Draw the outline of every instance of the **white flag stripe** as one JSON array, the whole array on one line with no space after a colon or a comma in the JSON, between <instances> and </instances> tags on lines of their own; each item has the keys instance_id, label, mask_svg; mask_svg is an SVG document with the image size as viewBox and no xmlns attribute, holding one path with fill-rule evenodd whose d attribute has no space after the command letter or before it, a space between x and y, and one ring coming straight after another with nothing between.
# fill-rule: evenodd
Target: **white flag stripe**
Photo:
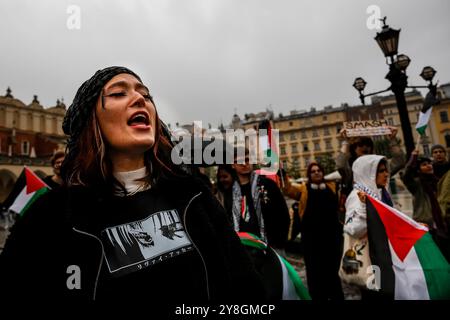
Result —
<instances>
[{"instance_id":1,"label":"white flag stripe","mask_svg":"<svg viewBox=\"0 0 450 320\"><path fill-rule=\"evenodd\" d=\"M20 193L16 198L14 202L9 209L10 210L18 214L20 214L20 213L22 210L31 199L34 196L35 192L28 194L26 192L27 187L25 186Z\"/></svg>"},{"instance_id":2,"label":"white flag stripe","mask_svg":"<svg viewBox=\"0 0 450 320\"><path fill-rule=\"evenodd\" d=\"M433 108L429 108L425 113L420 112L418 121L415 128L417 129L422 127L428 124L431 115L432 109Z\"/></svg>"},{"instance_id":3,"label":"white flag stripe","mask_svg":"<svg viewBox=\"0 0 450 320\"><path fill-rule=\"evenodd\" d=\"M281 266L282 270L283 291L282 296L282 300L299 300L299 298L295 290L295 288L291 280L290 280L288 271L284 263L278 254L277 253L277 257Z\"/></svg>"},{"instance_id":4,"label":"white flag stripe","mask_svg":"<svg viewBox=\"0 0 450 320\"><path fill-rule=\"evenodd\" d=\"M389 246L391 253L395 278L395 300L430 300L426 279L421 265L414 247L410 251L405 258L403 262L398 258L389 241Z\"/></svg>"}]
</instances>

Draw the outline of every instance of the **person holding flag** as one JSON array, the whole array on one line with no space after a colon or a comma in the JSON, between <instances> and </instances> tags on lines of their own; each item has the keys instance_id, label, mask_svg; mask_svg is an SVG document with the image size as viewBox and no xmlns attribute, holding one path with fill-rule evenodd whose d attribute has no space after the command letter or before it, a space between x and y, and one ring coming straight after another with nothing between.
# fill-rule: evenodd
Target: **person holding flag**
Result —
<instances>
[{"instance_id":1,"label":"person holding flag","mask_svg":"<svg viewBox=\"0 0 450 320\"><path fill-rule=\"evenodd\" d=\"M260 122L258 126L259 134L259 140L258 147L260 155L262 159L262 165L261 169L255 171L259 174L263 175L267 178L273 180L278 185L279 189L284 187L284 180L286 173L283 167L283 163L280 161L279 154L279 135L278 130L273 130L270 118L270 112L268 117Z\"/></svg>"},{"instance_id":2,"label":"person holding flag","mask_svg":"<svg viewBox=\"0 0 450 320\"><path fill-rule=\"evenodd\" d=\"M309 294L305 295L298 285L303 286L298 278L292 273L292 269L285 259L285 247L288 235L290 218L286 202L280 190L274 181L256 173L249 158L249 149L238 146L235 150L235 162L232 166L235 171L236 178L232 186L232 202L228 214L236 232L239 234L264 282L268 296L270 300L286 300L309 299Z\"/></svg>"},{"instance_id":3,"label":"person holding flag","mask_svg":"<svg viewBox=\"0 0 450 320\"><path fill-rule=\"evenodd\" d=\"M410 160L406 166L404 173L401 178L408 190L413 196L413 219L418 222L426 224L430 230L434 240L439 246L442 252L450 263L449 225L447 225L445 215L442 211L437 199L438 195L438 186L439 178L434 175L434 170L431 159L419 155L419 151L417 149L412 152Z\"/></svg>"},{"instance_id":4,"label":"person holding flag","mask_svg":"<svg viewBox=\"0 0 450 320\"><path fill-rule=\"evenodd\" d=\"M353 238L367 238L371 264L365 272L370 274L365 288L369 290L363 290L363 297L403 300L432 299L450 299L450 266L431 237L426 226L420 224L394 208L390 195L386 188L389 180L389 174L385 157L377 155L365 155L357 159L353 164L354 188L346 201L346 221L343 231Z\"/></svg>"},{"instance_id":5,"label":"person holding flag","mask_svg":"<svg viewBox=\"0 0 450 320\"><path fill-rule=\"evenodd\" d=\"M274 181L256 173L253 169L253 165L250 161L248 148L243 148L237 147L235 151L235 162L232 166L236 173L237 178L232 187L232 205L231 212L228 212L236 232L249 232L256 235L266 242L283 256L285 256L285 246L288 239L288 234L290 221L290 217L286 202L280 190Z\"/></svg>"}]
</instances>

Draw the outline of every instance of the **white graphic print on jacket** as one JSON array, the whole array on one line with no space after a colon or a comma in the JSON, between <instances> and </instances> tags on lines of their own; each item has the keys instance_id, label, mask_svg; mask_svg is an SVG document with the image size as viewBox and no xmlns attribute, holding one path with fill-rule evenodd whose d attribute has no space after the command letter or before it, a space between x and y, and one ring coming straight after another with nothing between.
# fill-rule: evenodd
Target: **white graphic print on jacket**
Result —
<instances>
[{"instance_id":1,"label":"white graphic print on jacket","mask_svg":"<svg viewBox=\"0 0 450 320\"><path fill-rule=\"evenodd\" d=\"M101 236L104 247L107 265L110 273L123 275L138 270L142 269L192 250L192 244L186 234L177 210L172 210L156 212L141 220L120 225L108 228L101 232Z\"/></svg>"}]
</instances>

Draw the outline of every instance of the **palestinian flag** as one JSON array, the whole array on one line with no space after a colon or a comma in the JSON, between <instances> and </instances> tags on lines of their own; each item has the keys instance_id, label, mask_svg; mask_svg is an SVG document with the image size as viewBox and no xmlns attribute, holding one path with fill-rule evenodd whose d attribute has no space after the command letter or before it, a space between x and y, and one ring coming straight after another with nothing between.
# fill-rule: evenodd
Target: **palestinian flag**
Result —
<instances>
[{"instance_id":1,"label":"palestinian flag","mask_svg":"<svg viewBox=\"0 0 450 320\"><path fill-rule=\"evenodd\" d=\"M437 96L436 92L437 92L436 86L432 86L426 96L424 102L423 106L419 115L419 117L418 121L416 125L416 129L420 135L424 135L431 115L432 110L432 106L440 103L440 100L435 96Z\"/></svg>"},{"instance_id":2,"label":"palestinian flag","mask_svg":"<svg viewBox=\"0 0 450 320\"><path fill-rule=\"evenodd\" d=\"M50 189L34 172L26 167L24 167L23 171L16 182L14 187L10 194L3 204L5 208L22 216L26 210L30 207L33 202L45 193Z\"/></svg>"},{"instance_id":3,"label":"palestinian flag","mask_svg":"<svg viewBox=\"0 0 450 320\"><path fill-rule=\"evenodd\" d=\"M284 182L281 178L281 182L277 174L279 168L281 168L281 164L278 153L278 130L273 131L271 123L269 120L263 120L259 125L259 130L266 130L266 134L264 131L259 131L259 151L262 156L263 161L263 165L261 169L257 170L257 174L263 175L272 180L279 186Z\"/></svg>"},{"instance_id":4,"label":"palestinian flag","mask_svg":"<svg viewBox=\"0 0 450 320\"><path fill-rule=\"evenodd\" d=\"M377 269L379 273L379 282L377 286L385 296L398 300L418 300L441 299L450 299L450 266L432 238L426 227L414 221L406 215L367 194L367 221L370 256L375 275L375 281L377 281Z\"/></svg>"},{"instance_id":5,"label":"palestinian flag","mask_svg":"<svg viewBox=\"0 0 450 320\"><path fill-rule=\"evenodd\" d=\"M267 288L271 291L270 295L276 299L287 300L312 300L307 290L303 284L298 274L291 264L282 257L257 236L251 233L243 232L237 232L242 244L249 248L253 248L264 253L255 258L255 265L261 274Z\"/></svg>"},{"instance_id":6,"label":"palestinian flag","mask_svg":"<svg viewBox=\"0 0 450 320\"><path fill-rule=\"evenodd\" d=\"M277 144L278 140L274 133L278 130L273 131L271 124L269 120L263 120L259 125L259 130L266 130L266 134L260 131L259 140L259 146L260 154L262 151L264 162L273 169L275 165L277 170L278 168L279 159L278 152L278 148Z\"/></svg>"}]
</instances>

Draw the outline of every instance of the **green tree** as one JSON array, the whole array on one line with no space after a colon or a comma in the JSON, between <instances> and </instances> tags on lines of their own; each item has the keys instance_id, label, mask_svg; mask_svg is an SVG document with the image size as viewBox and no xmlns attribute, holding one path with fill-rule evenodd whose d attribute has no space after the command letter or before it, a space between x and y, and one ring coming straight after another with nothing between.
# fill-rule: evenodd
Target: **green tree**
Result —
<instances>
[{"instance_id":1,"label":"green tree","mask_svg":"<svg viewBox=\"0 0 450 320\"><path fill-rule=\"evenodd\" d=\"M384 138L379 140L374 140L374 154L380 155L384 155L385 157L390 158L392 157L390 144L390 140L388 138ZM396 138L398 144L399 143L400 144L401 143L400 139Z\"/></svg>"},{"instance_id":2,"label":"green tree","mask_svg":"<svg viewBox=\"0 0 450 320\"><path fill-rule=\"evenodd\" d=\"M289 176L295 179L297 179L301 177L300 166L298 162L296 162L288 160L287 163L287 168L285 168L286 171L288 175Z\"/></svg>"},{"instance_id":3,"label":"green tree","mask_svg":"<svg viewBox=\"0 0 450 320\"><path fill-rule=\"evenodd\" d=\"M331 153L327 153L318 159L318 163L323 166L323 167L325 171L325 175L334 172L336 169L336 164L334 159Z\"/></svg>"}]
</instances>

